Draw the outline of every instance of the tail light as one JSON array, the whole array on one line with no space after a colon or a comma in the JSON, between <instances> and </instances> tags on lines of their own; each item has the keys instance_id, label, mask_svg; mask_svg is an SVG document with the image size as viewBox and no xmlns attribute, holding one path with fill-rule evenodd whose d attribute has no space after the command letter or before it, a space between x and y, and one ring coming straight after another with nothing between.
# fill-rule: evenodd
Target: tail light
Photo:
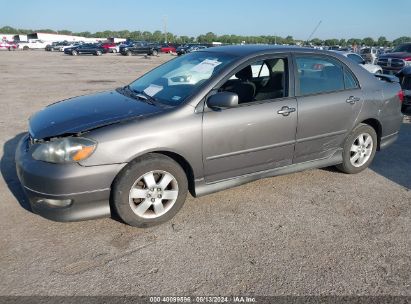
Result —
<instances>
[{"instance_id":1,"label":"tail light","mask_svg":"<svg viewBox=\"0 0 411 304\"><path fill-rule=\"evenodd\" d=\"M404 100L404 93L402 90L398 92L397 95L399 97L401 104Z\"/></svg>"},{"instance_id":2,"label":"tail light","mask_svg":"<svg viewBox=\"0 0 411 304\"><path fill-rule=\"evenodd\" d=\"M407 66L411 66L411 57L406 57L408 58L404 58L405 64Z\"/></svg>"}]
</instances>

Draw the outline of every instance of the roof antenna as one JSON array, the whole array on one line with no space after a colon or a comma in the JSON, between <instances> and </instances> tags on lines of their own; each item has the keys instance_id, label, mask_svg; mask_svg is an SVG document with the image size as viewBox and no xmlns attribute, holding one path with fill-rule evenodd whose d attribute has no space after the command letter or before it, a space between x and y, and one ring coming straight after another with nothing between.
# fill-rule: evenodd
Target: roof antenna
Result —
<instances>
[{"instance_id":1,"label":"roof antenna","mask_svg":"<svg viewBox=\"0 0 411 304\"><path fill-rule=\"evenodd\" d=\"M321 20L320 20L316 27L314 29L309 36L306 41L306 44L308 44L308 43L311 39L314 34L315 34L322 22Z\"/></svg>"}]
</instances>

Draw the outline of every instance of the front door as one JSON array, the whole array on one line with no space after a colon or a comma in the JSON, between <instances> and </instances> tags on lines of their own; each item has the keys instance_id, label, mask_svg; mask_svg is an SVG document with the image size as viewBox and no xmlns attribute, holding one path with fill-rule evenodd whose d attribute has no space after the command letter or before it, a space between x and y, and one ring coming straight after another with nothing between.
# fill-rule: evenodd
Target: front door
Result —
<instances>
[{"instance_id":1,"label":"front door","mask_svg":"<svg viewBox=\"0 0 411 304\"><path fill-rule=\"evenodd\" d=\"M284 166L291 164L293 158L297 121L297 103L295 98L289 96L289 72L289 59L285 56L269 58L251 63L235 73L231 78L220 87L218 91L230 91L238 94L240 102L239 106L218 111L205 109L203 116L203 159L206 182L213 182Z\"/></svg>"}]
</instances>

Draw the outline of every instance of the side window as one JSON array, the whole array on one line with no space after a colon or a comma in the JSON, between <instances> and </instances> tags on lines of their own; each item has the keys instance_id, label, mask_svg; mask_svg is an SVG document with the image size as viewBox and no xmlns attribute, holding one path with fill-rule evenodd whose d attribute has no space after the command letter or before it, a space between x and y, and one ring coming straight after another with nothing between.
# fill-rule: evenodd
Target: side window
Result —
<instances>
[{"instance_id":1,"label":"side window","mask_svg":"<svg viewBox=\"0 0 411 304\"><path fill-rule=\"evenodd\" d=\"M346 69L344 69L344 81L345 89L349 90L350 89L355 89L359 87L359 86L356 80L352 74Z\"/></svg>"},{"instance_id":2,"label":"side window","mask_svg":"<svg viewBox=\"0 0 411 304\"><path fill-rule=\"evenodd\" d=\"M220 88L220 91L226 91L236 93L239 97L239 103L248 103L258 101L271 100L288 96L288 69L287 58L271 58L254 62L233 74Z\"/></svg>"},{"instance_id":3,"label":"side window","mask_svg":"<svg viewBox=\"0 0 411 304\"><path fill-rule=\"evenodd\" d=\"M267 65L264 61L259 61L261 62L256 62L256 63L251 65L252 70L253 74L253 78L268 77L270 76L269 69Z\"/></svg>"},{"instance_id":4,"label":"side window","mask_svg":"<svg viewBox=\"0 0 411 304\"><path fill-rule=\"evenodd\" d=\"M327 58L311 56L298 56L296 60L298 72L297 76L299 81L300 95L306 95L344 90L345 86L344 81L344 74L342 65L336 61L332 60L331 58Z\"/></svg>"}]
</instances>

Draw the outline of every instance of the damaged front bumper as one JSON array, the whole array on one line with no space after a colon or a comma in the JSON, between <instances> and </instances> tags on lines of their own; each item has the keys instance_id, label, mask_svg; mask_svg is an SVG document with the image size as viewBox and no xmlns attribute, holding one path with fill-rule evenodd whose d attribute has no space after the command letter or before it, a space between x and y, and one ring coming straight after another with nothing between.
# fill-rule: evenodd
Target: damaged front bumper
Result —
<instances>
[{"instance_id":1,"label":"damaged front bumper","mask_svg":"<svg viewBox=\"0 0 411 304\"><path fill-rule=\"evenodd\" d=\"M36 160L32 158L29 143L29 137L27 133L19 142L16 152L16 168L18 177L30 202L32 211L46 218L57 221L76 221L110 216L110 206L109 202L111 185L115 177L126 164L116 164L86 167L82 166L77 163L61 164L54 164Z\"/></svg>"}]
</instances>

